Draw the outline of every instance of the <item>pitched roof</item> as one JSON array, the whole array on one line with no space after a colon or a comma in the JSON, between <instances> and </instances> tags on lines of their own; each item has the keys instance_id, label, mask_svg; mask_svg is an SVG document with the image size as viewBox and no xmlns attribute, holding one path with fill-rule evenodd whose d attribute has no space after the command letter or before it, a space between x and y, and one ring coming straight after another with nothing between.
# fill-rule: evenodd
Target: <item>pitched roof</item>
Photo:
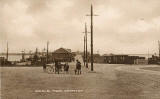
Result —
<instances>
[{"instance_id":1,"label":"pitched roof","mask_svg":"<svg viewBox=\"0 0 160 99\"><path fill-rule=\"evenodd\" d=\"M68 49L62 48L60 48L56 50L52 53L71 53Z\"/></svg>"}]
</instances>

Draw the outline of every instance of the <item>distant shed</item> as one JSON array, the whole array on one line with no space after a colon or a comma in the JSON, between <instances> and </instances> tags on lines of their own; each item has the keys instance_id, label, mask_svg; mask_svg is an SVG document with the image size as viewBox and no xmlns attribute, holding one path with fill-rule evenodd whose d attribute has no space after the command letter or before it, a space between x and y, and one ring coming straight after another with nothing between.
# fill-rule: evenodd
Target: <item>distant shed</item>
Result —
<instances>
[{"instance_id":1,"label":"distant shed","mask_svg":"<svg viewBox=\"0 0 160 99\"><path fill-rule=\"evenodd\" d=\"M52 53L52 56L53 60L57 60L63 62L71 62L73 60L73 56L70 49L60 48L56 50Z\"/></svg>"},{"instance_id":2,"label":"distant shed","mask_svg":"<svg viewBox=\"0 0 160 99\"><path fill-rule=\"evenodd\" d=\"M110 54L112 55L104 55L104 61L105 63L114 64L124 64L128 61L127 60L128 55L116 55Z\"/></svg>"}]
</instances>

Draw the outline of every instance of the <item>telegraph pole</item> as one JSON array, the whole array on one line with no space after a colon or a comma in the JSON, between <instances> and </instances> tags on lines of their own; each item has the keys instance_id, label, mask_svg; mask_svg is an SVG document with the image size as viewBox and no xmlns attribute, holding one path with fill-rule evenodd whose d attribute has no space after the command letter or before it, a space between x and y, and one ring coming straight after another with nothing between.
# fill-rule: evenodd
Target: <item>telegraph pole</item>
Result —
<instances>
[{"instance_id":1,"label":"telegraph pole","mask_svg":"<svg viewBox=\"0 0 160 99\"><path fill-rule=\"evenodd\" d=\"M84 50L85 48L84 52L85 50L85 64L87 69L88 67L88 47L87 40L88 42L87 38L88 40L87 33L91 33L87 31L87 24L85 22L85 32L82 33L85 33L85 38L84 36L85 42L84 46L85 44Z\"/></svg>"},{"instance_id":2,"label":"telegraph pole","mask_svg":"<svg viewBox=\"0 0 160 99\"><path fill-rule=\"evenodd\" d=\"M93 16L97 16L98 15L94 15L93 12L93 7L91 3L91 14L86 16L90 16L91 18L91 28L90 26L91 30L91 71L95 70L94 69L93 66L93 60L94 62L93 57Z\"/></svg>"},{"instance_id":3,"label":"telegraph pole","mask_svg":"<svg viewBox=\"0 0 160 99\"><path fill-rule=\"evenodd\" d=\"M84 34L84 58L83 56L84 65L85 67L86 56L86 54L85 51L86 53L85 49L86 43L85 42L86 36Z\"/></svg>"},{"instance_id":4,"label":"telegraph pole","mask_svg":"<svg viewBox=\"0 0 160 99\"><path fill-rule=\"evenodd\" d=\"M47 41L47 53L46 60L48 64L48 53L49 41Z\"/></svg>"},{"instance_id":5,"label":"telegraph pole","mask_svg":"<svg viewBox=\"0 0 160 99\"><path fill-rule=\"evenodd\" d=\"M93 68L93 8L91 4L91 71L95 70Z\"/></svg>"},{"instance_id":6,"label":"telegraph pole","mask_svg":"<svg viewBox=\"0 0 160 99\"><path fill-rule=\"evenodd\" d=\"M87 24L85 22L85 31L86 43L86 68L88 68L88 54L87 43L88 39L87 41L87 32L88 34L87 29Z\"/></svg>"}]
</instances>

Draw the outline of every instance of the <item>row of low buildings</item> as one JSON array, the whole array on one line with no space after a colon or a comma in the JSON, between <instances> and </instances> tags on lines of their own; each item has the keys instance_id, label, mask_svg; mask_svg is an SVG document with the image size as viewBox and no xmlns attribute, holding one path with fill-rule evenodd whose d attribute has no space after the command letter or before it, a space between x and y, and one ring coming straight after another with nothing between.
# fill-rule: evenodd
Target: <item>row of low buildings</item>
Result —
<instances>
[{"instance_id":1,"label":"row of low buildings","mask_svg":"<svg viewBox=\"0 0 160 99\"><path fill-rule=\"evenodd\" d=\"M102 56L98 54L95 54L93 55L94 63L99 63L114 64L148 64L148 59L145 59L145 57L136 56L124 55L120 55L110 54L106 54L102 55ZM90 63L90 53L88 57L89 61Z\"/></svg>"},{"instance_id":2,"label":"row of low buildings","mask_svg":"<svg viewBox=\"0 0 160 99\"><path fill-rule=\"evenodd\" d=\"M108 55L104 55L101 57L104 57L104 63L115 64L148 64L148 61L149 60L145 59L145 57L136 56L122 55L117 55L112 54Z\"/></svg>"},{"instance_id":3,"label":"row of low buildings","mask_svg":"<svg viewBox=\"0 0 160 99\"><path fill-rule=\"evenodd\" d=\"M98 54L94 54L93 56L94 58L94 62L96 63L100 63L115 64L160 64L160 57L158 56L151 55L153 56L149 58L142 57L140 56L126 55L120 54L122 55L118 54L120 55L112 54L106 54L102 55L102 56Z\"/></svg>"}]
</instances>

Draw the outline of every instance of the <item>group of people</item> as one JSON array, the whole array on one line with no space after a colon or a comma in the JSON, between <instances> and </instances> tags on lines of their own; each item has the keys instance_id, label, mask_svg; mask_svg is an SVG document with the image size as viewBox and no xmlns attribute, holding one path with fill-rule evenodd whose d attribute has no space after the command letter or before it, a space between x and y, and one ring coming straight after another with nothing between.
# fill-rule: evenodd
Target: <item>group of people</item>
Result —
<instances>
[{"instance_id":1,"label":"group of people","mask_svg":"<svg viewBox=\"0 0 160 99\"><path fill-rule=\"evenodd\" d=\"M58 73L58 75L61 70L62 72L62 66L65 66L64 67L64 72L68 73L69 69L69 67L68 63L66 63L63 65L59 62L57 61L55 61L55 73Z\"/></svg>"},{"instance_id":2,"label":"group of people","mask_svg":"<svg viewBox=\"0 0 160 99\"><path fill-rule=\"evenodd\" d=\"M67 62L63 65L58 61L55 61L55 70L52 71L56 71L54 72L59 74L60 72L61 70L62 72L62 66L64 66L64 72L67 73L69 72L69 66ZM81 62L78 60L76 60L76 66L75 71L75 75L78 74L78 75L81 74ZM47 67L45 63L43 65L43 70L46 71L46 67Z\"/></svg>"}]
</instances>

